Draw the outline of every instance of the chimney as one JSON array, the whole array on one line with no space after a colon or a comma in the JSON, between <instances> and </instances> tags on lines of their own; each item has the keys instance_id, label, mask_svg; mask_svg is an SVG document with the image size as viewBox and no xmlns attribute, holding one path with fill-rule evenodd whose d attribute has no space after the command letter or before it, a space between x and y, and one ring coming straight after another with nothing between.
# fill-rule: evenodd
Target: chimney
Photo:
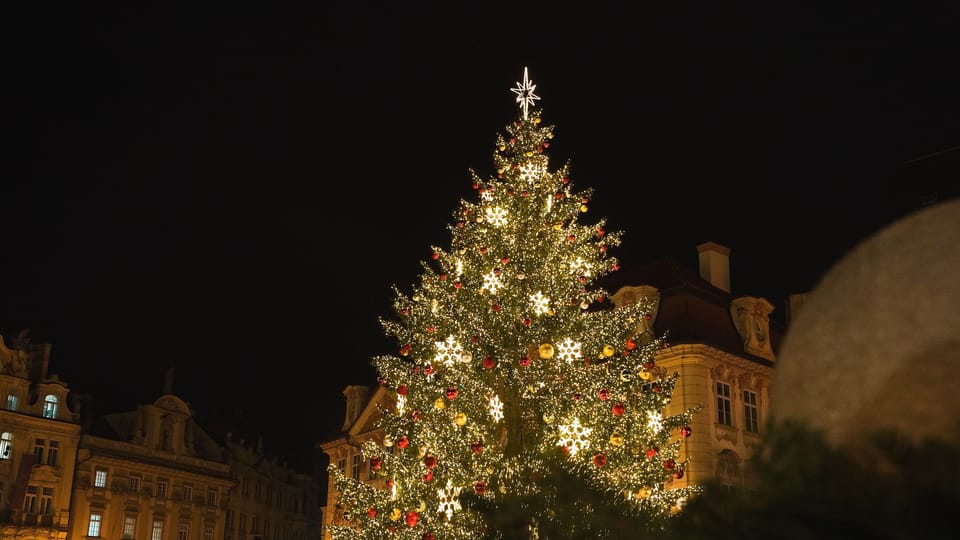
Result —
<instances>
[{"instance_id":1,"label":"chimney","mask_svg":"<svg viewBox=\"0 0 960 540\"><path fill-rule=\"evenodd\" d=\"M729 254L731 250L725 246L712 242L706 242L697 246L699 257L699 261L700 277L708 282L712 285L728 293L730 292Z\"/></svg>"}]
</instances>

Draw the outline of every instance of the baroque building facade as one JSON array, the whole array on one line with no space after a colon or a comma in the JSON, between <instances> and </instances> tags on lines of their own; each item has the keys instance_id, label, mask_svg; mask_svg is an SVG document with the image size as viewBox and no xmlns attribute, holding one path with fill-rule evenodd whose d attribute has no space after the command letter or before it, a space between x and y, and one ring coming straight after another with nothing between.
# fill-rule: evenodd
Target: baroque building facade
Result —
<instances>
[{"instance_id":1,"label":"baroque building facade","mask_svg":"<svg viewBox=\"0 0 960 540\"><path fill-rule=\"evenodd\" d=\"M0 426L0 539L67 539L71 517L71 501L76 453L81 436L80 416L71 410L67 400L69 389L55 374L47 376L51 349L49 344L33 345L21 332L18 347L9 348L0 335Z\"/></svg>"},{"instance_id":2,"label":"baroque building facade","mask_svg":"<svg viewBox=\"0 0 960 540\"><path fill-rule=\"evenodd\" d=\"M609 308L614 309L645 298L653 301L654 311L638 325L633 337L666 334L669 346L656 353L655 364L669 372L678 372L680 376L665 414L676 414L700 403L703 407L690 425L695 436L683 439L682 458L689 460L683 478L675 481L676 487L715 479L731 490L750 487L743 460L748 460L761 437L770 406L770 391L777 351L785 331L785 325L771 318L774 306L763 297L732 296L730 287L729 248L712 242L698 245L699 273L690 270L672 258L663 258L629 272L618 272L602 284L611 294ZM383 488L384 479L372 473L369 462L363 459L360 449L367 439L381 440L383 433L375 427L380 408L394 407L395 394L382 386L349 385L344 389L345 417L340 432L316 446L345 474ZM331 539L326 530L332 524L346 524L333 479L328 477L326 506L324 512L324 540ZM802 305L803 295L793 295L788 300L788 317Z\"/></svg>"},{"instance_id":3,"label":"baroque building facade","mask_svg":"<svg viewBox=\"0 0 960 540\"><path fill-rule=\"evenodd\" d=\"M167 373L163 393L153 403L138 405L135 410L102 415L81 421L78 407L71 408L70 388L54 374L48 376L51 345L32 345L23 332L10 348L0 335L0 507L0 540L102 538L112 540L309 540L322 537L322 486L314 476L297 472L275 457L265 457L261 440L255 449L233 441L228 434L222 444L199 424L192 406L172 393L172 370Z\"/></svg>"}]
</instances>

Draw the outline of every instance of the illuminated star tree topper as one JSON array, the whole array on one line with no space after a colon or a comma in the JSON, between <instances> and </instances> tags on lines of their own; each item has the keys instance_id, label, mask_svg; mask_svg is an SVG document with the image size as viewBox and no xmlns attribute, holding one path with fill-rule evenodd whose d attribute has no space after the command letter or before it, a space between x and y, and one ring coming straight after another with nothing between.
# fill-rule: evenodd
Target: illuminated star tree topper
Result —
<instances>
[{"instance_id":1,"label":"illuminated star tree topper","mask_svg":"<svg viewBox=\"0 0 960 540\"><path fill-rule=\"evenodd\" d=\"M529 107L534 105L535 100L539 100L541 98L533 93L536 87L529 78L528 72L528 68L524 66L524 74L522 83L517 81L517 87L510 90L517 95L516 101L519 103L523 113L524 120L528 120L528 111Z\"/></svg>"}]
</instances>

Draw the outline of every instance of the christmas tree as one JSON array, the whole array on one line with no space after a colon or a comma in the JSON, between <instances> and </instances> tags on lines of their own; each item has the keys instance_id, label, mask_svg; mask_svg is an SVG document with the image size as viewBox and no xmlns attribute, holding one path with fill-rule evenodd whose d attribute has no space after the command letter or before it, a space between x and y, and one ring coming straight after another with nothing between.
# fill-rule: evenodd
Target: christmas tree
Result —
<instances>
[{"instance_id":1,"label":"christmas tree","mask_svg":"<svg viewBox=\"0 0 960 540\"><path fill-rule=\"evenodd\" d=\"M496 139L493 156L496 174L486 181L471 170L476 200L461 200L450 225L450 247L432 246L432 260L422 262L420 281L408 295L394 285L393 317L380 319L386 334L398 342L398 353L372 358L382 384L396 393L396 406L380 412L383 440L364 444L363 454L382 481L368 484L348 477L336 467L329 468L350 524L331 527L334 538L449 539L512 537L611 537L621 516L656 528L666 523L699 488L683 481L682 439L690 435L688 424L698 407L667 416L663 415L678 377L655 365L655 352L666 345L666 335L655 336L648 323L652 306L644 301L611 310L598 279L620 268L610 249L621 244L622 231L605 230L606 220L582 224L593 190L574 191L569 163L551 170L546 152L553 138L553 127L541 123L542 111L535 107L538 97L526 71L515 89L519 115Z\"/></svg>"}]
</instances>

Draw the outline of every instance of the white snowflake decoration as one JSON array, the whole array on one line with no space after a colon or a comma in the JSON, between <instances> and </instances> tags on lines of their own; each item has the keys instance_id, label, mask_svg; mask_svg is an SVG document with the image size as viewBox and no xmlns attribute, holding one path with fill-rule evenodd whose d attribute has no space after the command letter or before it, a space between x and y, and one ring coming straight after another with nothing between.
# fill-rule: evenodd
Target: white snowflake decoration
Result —
<instances>
[{"instance_id":1,"label":"white snowflake decoration","mask_svg":"<svg viewBox=\"0 0 960 540\"><path fill-rule=\"evenodd\" d=\"M543 169L541 166L533 162L528 162L520 166L520 180L525 181L532 184L539 179L542 173Z\"/></svg>"},{"instance_id":2,"label":"white snowflake decoration","mask_svg":"<svg viewBox=\"0 0 960 540\"><path fill-rule=\"evenodd\" d=\"M489 189L485 189L480 195L481 201L488 203L492 201L493 199L493 190Z\"/></svg>"},{"instance_id":3,"label":"white snowflake decoration","mask_svg":"<svg viewBox=\"0 0 960 540\"><path fill-rule=\"evenodd\" d=\"M488 292L491 294L495 294L503 287L503 283L499 275L496 274L492 269L489 273L483 276L483 283L481 290Z\"/></svg>"},{"instance_id":4,"label":"white snowflake decoration","mask_svg":"<svg viewBox=\"0 0 960 540\"><path fill-rule=\"evenodd\" d=\"M501 227L507 224L507 210L497 207L487 207L485 210L485 218L487 222L496 227Z\"/></svg>"},{"instance_id":5,"label":"white snowflake decoration","mask_svg":"<svg viewBox=\"0 0 960 540\"><path fill-rule=\"evenodd\" d=\"M572 340L568 336L565 340L557 345L557 355L561 360L565 360L570 365L574 360L582 357L581 344Z\"/></svg>"},{"instance_id":6,"label":"white snowflake decoration","mask_svg":"<svg viewBox=\"0 0 960 540\"><path fill-rule=\"evenodd\" d=\"M489 402L489 412L495 423L501 421L504 417L503 411L504 405L503 403L497 395L494 395Z\"/></svg>"},{"instance_id":7,"label":"white snowflake decoration","mask_svg":"<svg viewBox=\"0 0 960 540\"><path fill-rule=\"evenodd\" d=\"M438 512L445 514L448 521L452 518L453 513L462 509L459 498L461 487L454 487L451 479L447 479L446 487L438 490L438 495L439 501Z\"/></svg>"},{"instance_id":8,"label":"white snowflake decoration","mask_svg":"<svg viewBox=\"0 0 960 540\"><path fill-rule=\"evenodd\" d=\"M438 311L439 307L439 303L437 299L433 299L431 302L431 311L432 313L436 313Z\"/></svg>"},{"instance_id":9,"label":"white snowflake decoration","mask_svg":"<svg viewBox=\"0 0 960 540\"><path fill-rule=\"evenodd\" d=\"M459 278L463 273L463 261L459 258L456 260L455 277Z\"/></svg>"},{"instance_id":10,"label":"white snowflake decoration","mask_svg":"<svg viewBox=\"0 0 960 540\"><path fill-rule=\"evenodd\" d=\"M405 409L406 401L406 396L402 395L397 395L397 399L396 406L398 415L403 415Z\"/></svg>"},{"instance_id":11,"label":"white snowflake decoration","mask_svg":"<svg viewBox=\"0 0 960 540\"><path fill-rule=\"evenodd\" d=\"M648 411L648 417L647 428L651 431L658 432L662 429L663 425L663 418L661 413L657 411Z\"/></svg>"},{"instance_id":12,"label":"white snowflake decoration","mask_svg":"<svg viewBox=\"0 0 960 540\"><path fill-rule=\"evenodd\" d=\"M589 437L593 429L581 425L578 418L574 418L569 424L559 425L558 430L560 435L558 439L558 445L562 447L568 447L569 455L573 456L580 450L589 446Z\"/></svg>"},{"instance_id":13,"label":"white snowflake decoration","mask_svg":"<svg viewBox=\"0 0 960 540\"><path fill-rule=\"evenodd\" d=\"M447 338L445 342L434 342L438 352L435 358L435 362L440 362L447 367L452 367L454 363L460 360L463 350L461 346L457 343L452 335Z\"/></svg>"},{"instance_id":14,"label":"white snowflake decoration","mask_svg":"<svg viewBox=\"0 0 960 540\"><path fill-rule=\"evenodd\" d=\"M549 298L545 297L541 292L537 292L536 294L530 295L530 300L532 304L535 314L539 315L543 315L549 311Z\"/></svg>"},{"instance_id":15,"label":"white snowflake decoration","mask_svg":"<svg viewBox=\"0 0 960 540\"><path fill-rule=\"evenodd\" d=\"M579 257L575 260L570 262L570 268L571 272L577 275L581 275L587 277L591 276L591 271L589 265L581 258Z\"/></svg>"}]
</instances>

